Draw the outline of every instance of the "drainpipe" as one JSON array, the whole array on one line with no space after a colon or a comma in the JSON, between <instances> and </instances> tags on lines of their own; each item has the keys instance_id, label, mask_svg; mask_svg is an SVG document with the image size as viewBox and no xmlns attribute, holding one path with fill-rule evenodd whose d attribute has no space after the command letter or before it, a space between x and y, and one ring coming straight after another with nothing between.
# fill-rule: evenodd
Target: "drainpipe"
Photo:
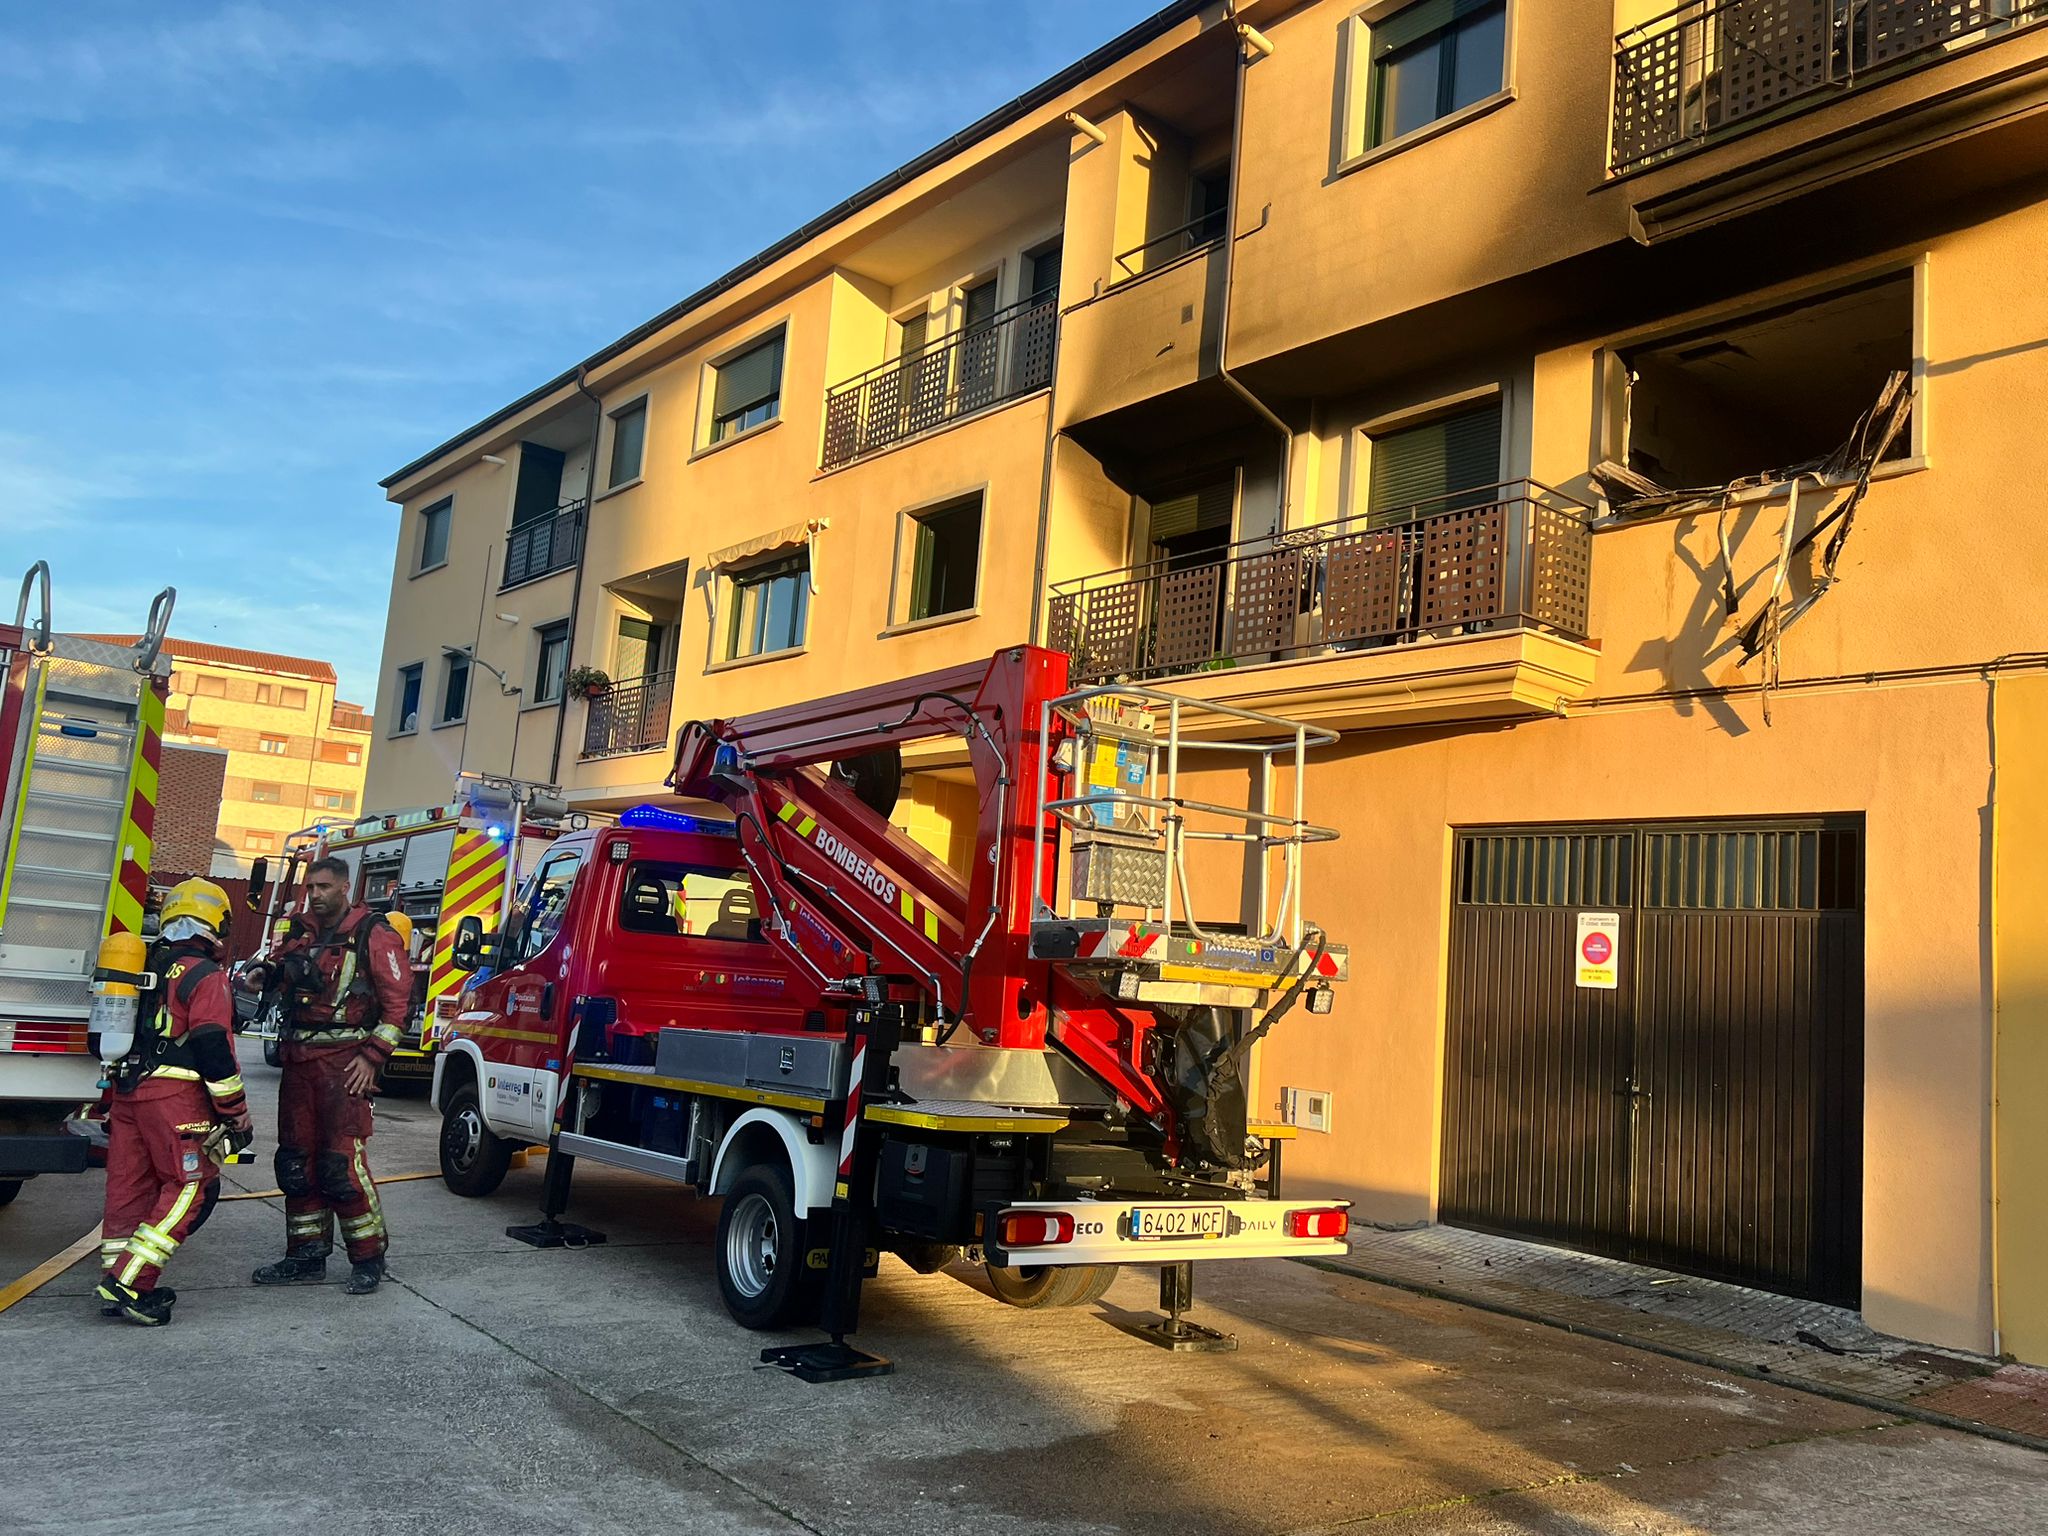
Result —
<instances>
[{"instance_id":1,"label":"drainpipe","mask_svg":"<svg viewBox=\"0 0 2048 1536\"><path fill-rule=\"evenodd\" d=\"M1228 333L1234 282L1234 257L1241 177L1246 74L1253 50L1265 56L1272 46L1238 18L1238 0L1230 0L1225 19L1233 27L1236 65L1229 186L1226 209L1222 313L1219 327L1217 373L1224 383L1281 435L1275 531L1286 528L1291 485L1291 463L1294 432L1285 421L1230 372L1227 359Z\"/></svg>"},{"instance_id":2,"label":"drainpipe","mask_svg":"<svg viewBox=\"0 0 2048 1536\"><path fill-rule=\"evenodd\" d=\"M568 616L564 676L573 664L582 586L587 558L587 544L595 498L598 449L603 417L602 399L587 387L588 364L579 364L575 381L576 389L591 401L593 408L593 422L586 468L586 491L580 529L579 547L572 590L571 608ZM550 763L549 782L555 786L561 783L560 768L568 702L566 687L558 707Z\"/></svg>"}]
</instances>

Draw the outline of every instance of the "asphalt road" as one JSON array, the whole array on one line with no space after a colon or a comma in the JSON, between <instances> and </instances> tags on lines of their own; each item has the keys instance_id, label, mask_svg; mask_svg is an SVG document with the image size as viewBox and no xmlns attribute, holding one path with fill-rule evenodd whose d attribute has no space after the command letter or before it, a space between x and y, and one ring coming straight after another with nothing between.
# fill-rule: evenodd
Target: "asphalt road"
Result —
<instances>
[{"instance_id":1,"label":"asphalt road","mask_svg":"<svg viewBox=\"0 0 2048 1536\"><path fill-rule=\"evenodd\" d=\"M917 1277L890 1259L865 1294L862 1343L898 1362L893 1377L814 1388L758 1365L762 1337L734 1328L719 1305L707 1250L716 1208L664 1185L585 1166L571 1215L610 1233L603 1248L536 1253L502 1235L536 1211L539 1161L487 1201L460 1200L431 1178L388 1186L393 1280L369 1299L328 1288L258 1292L246 1275L282 1249L282 1213L275 1198L225 1202L168 1275L181 1298L173 1327L151 1331L99 1319L83 1264L0 1316L0 1527L15 1536L274 1533L322 1526L447 1536L598 1532L1155 1533L1325 1532L1382 1520L1395 1531L1458 1533L2048 1531L2048 1458L1282 1261L1213 1266L1202 1273L1197 1317L1239 1335L1237 1354L1172 1356L1123 1335L1107 1319L1144 1313L1157 1292L1153 1271L1126 1274L1100 1308L1038 1314L1005 1309L965 1275ZM100 1176L35 1181L0 1217L0 1284L30 1270L94 1226ZM385 1175L432 1169L436 1123L423 1100L381 1099L371 1161ZM256 1062L245 1069L264 1129L277 1076ZM241 1190L271 1189L265 1135L258 1164L229 1171Z\"/></svg>"}]
</instances>

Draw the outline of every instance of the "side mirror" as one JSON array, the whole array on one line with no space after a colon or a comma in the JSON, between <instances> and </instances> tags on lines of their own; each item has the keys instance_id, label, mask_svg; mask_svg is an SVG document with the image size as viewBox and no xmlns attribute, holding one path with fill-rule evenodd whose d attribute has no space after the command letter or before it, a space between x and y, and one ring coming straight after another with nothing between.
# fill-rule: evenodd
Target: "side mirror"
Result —
<instances>
[{"instance_id":1,"label":"side mirror","mask_svg":"<svg viewBox=\"0 0 2048 1536\"><path fill-rule=\"evenodd\" d=\"M253 912L262 910L267 890L269 874L267 856L258 855L252 862L245 902L247 909Z\"/></svg>"},{"instance_id":2,"label":"side mirror","mask_svg":"<svg viewBox=\"0 0 2048 1536\"><path fill-rule=\"evenodd\" d=\"M468 916L459 921L451 952L451 963L460 970L471 971L479 969L483 962L484 936L480 917Z\"/></svg>"}]
</instances>

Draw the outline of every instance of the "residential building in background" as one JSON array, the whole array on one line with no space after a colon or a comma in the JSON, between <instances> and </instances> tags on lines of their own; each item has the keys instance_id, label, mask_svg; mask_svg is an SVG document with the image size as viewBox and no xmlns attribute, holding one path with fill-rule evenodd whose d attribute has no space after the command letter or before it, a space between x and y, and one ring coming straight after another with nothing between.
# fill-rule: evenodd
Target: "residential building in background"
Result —
<instances>
[{"instance_id":1,"label":"residential building in background","mask_svg":"<svg viewBox=\"0 0 2048 1536\"><path fill-rule=\"evenodd\" d=\"M1345 839L1311 870L1311 903L1351 947L1353 980L1330 1017L1288 1019L1263 1048L1261 1104L1322 1107L1286 1160L1290 1185L1351 1194L1369 1219L1454 1221L1860 1307L1878 1329L2048 1361L2048 1034L2048 683L2038 597L2048 570L2031 430L2048 398L2048 292L2025 280L2048 236L2038 171L2048 127L2048 27L1982 2L1664 6L1623 0L1177 4L390 477L400 522L370 795L377 808L442 801L459 766L554 781L592 811L659 796L674 728L960 662L1030 639L1068 652L1078 679L1131 678L1340 730L1309 766L1309 809ZM917 757L897 818L944 856L966 807L953 760ZM563 679L588 666L607 678L570 698Z\"/></svg>"},{"instance_id":2,"label":"residential building in background","mask_svg":"<svg viewBox=\"0 0 2048 1536\"><path fill-rule=\"evenodd\" d=\"M282 852L288 834L318 823L346 823L361 814L373 729L373 718L358 705L336 698L337 674L329 662L171 637L164 644L173 664L165 741L217 749L227 754L215 836L232 870L216 865L216 873L246 874L255 856ZM120 643L132 643L134 636L95 636Z\"/></svg>"}]
</instances>

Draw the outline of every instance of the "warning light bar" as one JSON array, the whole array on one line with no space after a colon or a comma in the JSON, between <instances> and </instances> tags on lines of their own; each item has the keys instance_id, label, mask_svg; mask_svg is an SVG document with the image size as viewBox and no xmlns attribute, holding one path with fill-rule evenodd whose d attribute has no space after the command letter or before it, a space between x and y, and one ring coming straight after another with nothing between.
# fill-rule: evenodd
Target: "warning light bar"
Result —
<instances>
[{"instance_id":1,"label":"warning light bar","mask_svg":"<svg viewBox=\"0 0 2048 1536\"><path fill-rule=\"evenodd\" d=\"M620 827L655 829L729 837L736 835L734 822L700 817L654 805L644 804L627 810L618 817Z\"/></svg>"}]
</instances>

